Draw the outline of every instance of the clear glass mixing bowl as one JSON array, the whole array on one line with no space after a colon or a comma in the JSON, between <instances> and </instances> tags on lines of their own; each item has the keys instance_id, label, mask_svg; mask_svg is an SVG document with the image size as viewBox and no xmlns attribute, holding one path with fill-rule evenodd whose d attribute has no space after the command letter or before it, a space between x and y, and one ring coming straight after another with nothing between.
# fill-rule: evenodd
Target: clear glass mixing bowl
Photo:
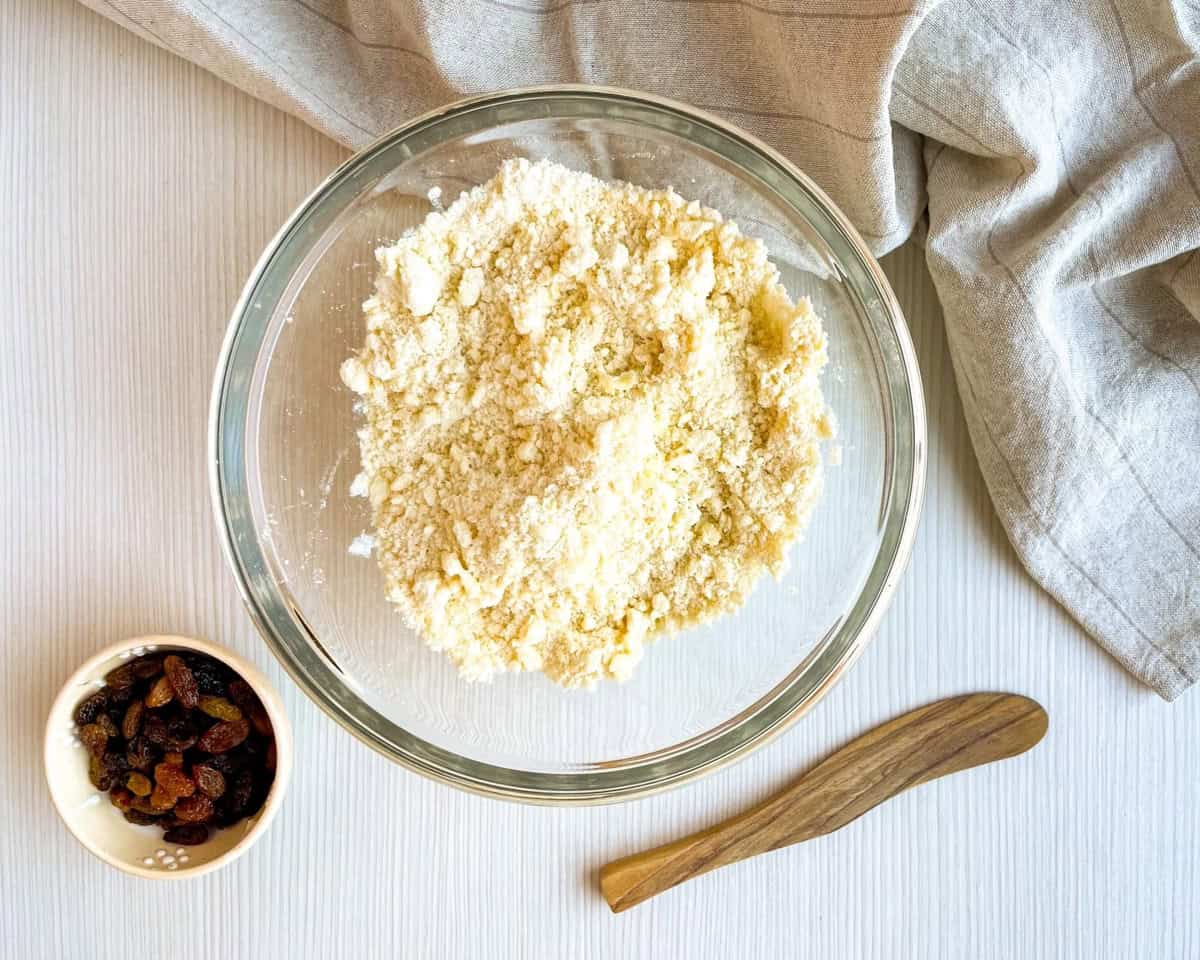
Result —
<instances>
[{"instance_id":1,"label":"clear glass mixing bowl","mask_svg":"<svg viewBox=\"0 0 1200 960\"><path fill-rule=\"evenodd\" d=\"M652 96L600 88L560 87L504 92L459 103L417 119L345 162L302 204L264 253L237 304L216 373L211 426L213 499L227 554L253 620L295 681L338 722L380 752L423 774L477 792L533 802L588 803L627 798L681 783L744 755L779 732L819 698L859 654L886 608L909 554L922 498L926 435L919 374L906 325L884 277L853 228L820 189L781 156L721 120ZM339 365L365 336L359 306L373 288L375 247L420 223L440 194L448 203L464 189L491 178L503 158L549 158L596 175L676 191L721 211L766 243L792 295L808 295L826 321L831 357L824 389L837 418L841 463L827 469L824 493L805 540L792 549L790 572L778 583L766 577L743 610L710 626L656 641L629 682L566 692L539 675L504 675L488 685L462 682L448 661L407 630L387 602L375 562L347 552L354 538L370 529L369 506L347 490L359 467L353 397L339 382Z\"/></svg>"}]
</instances>

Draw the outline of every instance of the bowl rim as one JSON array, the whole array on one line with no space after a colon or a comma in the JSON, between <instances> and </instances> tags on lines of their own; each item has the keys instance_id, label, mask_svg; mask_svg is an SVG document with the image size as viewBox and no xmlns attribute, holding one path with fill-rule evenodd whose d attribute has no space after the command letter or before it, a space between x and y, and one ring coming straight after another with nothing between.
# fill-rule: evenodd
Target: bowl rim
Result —
<instances>
[{"instance_id":1,"label":"bowl rim","mask_svg":"<svg viewBox=\"0 0 1200 960\"><path fill-rule=\"evenodd\" d=\"M201 639L178 635L154 634L131 638L111 644L94 653L66 678L49 709L43 739L43 764L45 780L55 811L67 829L88 852L106 864L131 875L152 880L176 880L191 879L217 870L243 855L266 831L276 816L289 786L293 759L293 740L290 724L278 693L258 668L230 649ZM50 757L61 752L61 730L55 722L64 709L72 712L78 703L78 690L82 682L106 662L130 650L148 646L184 649L206 654L234 669L254 689L271 720L276 746L276 768L274 781L254 824L234 846L213 859L174 871L152 869L111 856L78 831L55 790Z\"/></svg>"},{"instance_id":2,"label":"bowl rim","mask_svg":"<svg viewBox=\"0 0 1200 960\"><path fill-rule=\"evenodd\" d=\"M622 88L576 84L554 84L508 89L461 99L429 111L385 133L338 165L296 208L263 251L234 306L216 366L209 416L209 476L211 501L222 549L251 619L271 651L306 695L341 726L379 753L425 777L480 795L535 804L591 805L643 797L690 782L739 760L773 740L814 706L859 657L887 611L911 555L924 499L927 451L927 426L921 377L906 319L884 274L851 222L817 184L782 154L736 126L708 112L668 98ZM378 152L431 126L480 109L559 99L578 101L597 99L672 114L742 147L809 197L853 256L853 265L887 319L900 361L904 389L897 391L888 377L884 382L906 401L911 430L898 437L911 456L911 470L898 478L908 486L900 499L892 495L888 513L899 517L890 558L879 577L875 567L848 613L853 614L876 583L856 630L831 658L819 657L840 634L841 620L783 681L731 721L654 755L659 762L630 757L621 782L596 783L619 771L560 772L522 771L476 761L432 744L400 727L355 695L317 654L321 643L308 629L303 665L294 650L279 636L251 587L252 578L243 567L225 494L226 463L222 456L225 425L224 409L234 354L260 282L298 225L338 186ZM771 709L806 676L805 664L824 659L819 675L777 712ZM766 714L773 714L741 741L717 751L705 750ZM340 687L356 705L353 711L329 691ZM645 777L636 781L626 774L645 769ZM363 713L377 718L376 727L364 722ZM675 769L659 770L664 759L672 761ZM378 731L380 724L393 728L389 736ZM887 544L883 539L875 563ZM408 745L393 742L398 734Z\"/></svg>"}]
</instances>

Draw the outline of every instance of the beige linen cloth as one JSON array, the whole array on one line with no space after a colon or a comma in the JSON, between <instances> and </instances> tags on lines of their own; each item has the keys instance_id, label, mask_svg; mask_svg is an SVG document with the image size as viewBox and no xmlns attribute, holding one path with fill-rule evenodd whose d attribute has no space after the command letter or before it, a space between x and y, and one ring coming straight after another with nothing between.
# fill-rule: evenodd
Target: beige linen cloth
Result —
<instances>
[{"instance_id":1,"label":"beige linen cloth","mask_svg":"<svg viewBox=\"0 0 1200 960\"><path fill-rule=\"evenodd\" d=\"M91 7L356 148L424 110L465 95L522 85L569 81L628 86L683 100L725 116L788 155L832 195L878 254L899 245L927 214L926 256L942 302L955 370L977 456L1008 535L1030 571L1130 672L1171 700L1200 676L1200 255L1200 0L849 0L85 0Z\"/></svg>"}]
</instances>

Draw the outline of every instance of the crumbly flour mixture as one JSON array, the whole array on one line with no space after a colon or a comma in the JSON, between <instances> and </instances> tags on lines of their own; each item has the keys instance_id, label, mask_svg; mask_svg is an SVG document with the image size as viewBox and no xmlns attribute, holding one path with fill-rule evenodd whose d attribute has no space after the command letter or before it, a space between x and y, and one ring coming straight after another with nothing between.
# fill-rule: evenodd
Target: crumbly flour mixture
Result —
<instances>
[{"instance_id":1,"label":"crumbly flour mixture","mask_svg":"<svg viewBox=\"0 0 1200 960\"><path fill-rule=\"evenodd\" d=\"M827 358L822 324L806 300L791 303L763 246L713 211L668 192L599 180L552 163L511 160L487 183L470 191L391 247L380 248L376 294L364 303L367 332L363 349L343 364L341 377L361 398L366 423L359 432L363 468L353 491L371 497L379 559L391 601L432 648L445 652L469 679L486 679L501 671L540 670L565 687L592 686L599 678L627 678L653 636L710 620L741 605L764 571L782 574L787 547L799 536L819 493L821 470L819 442L830 430L818 378Z\"/></svg>"}]
</instances>

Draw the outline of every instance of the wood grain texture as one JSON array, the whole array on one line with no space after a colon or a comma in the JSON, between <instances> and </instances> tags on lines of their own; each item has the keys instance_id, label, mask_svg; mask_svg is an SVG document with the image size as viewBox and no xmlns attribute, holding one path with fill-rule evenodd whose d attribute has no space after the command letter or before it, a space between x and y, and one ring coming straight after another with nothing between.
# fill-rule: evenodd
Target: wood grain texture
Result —
<instances>
[{"instance_id":1,"label":"wood grain texture","mask_svg":"<svg viewBox=\"0 0 1200 960\"><path fill-rule=\"evenodd\" d=\"M1029 698L1007 693L973 693L936 701L875 727L832 754L790 786L753 807L697 833L605 865L599 875L601 889L613 912L621 912L688 880L724 866L839 830L898 793L949 774L1015 756L1032 748L1046 733L1049 720L1043 708Z\"/></svg>"},{"instance_id":2,"label":"wood grain texture","mask_svg":"<svg viewBox=\"0 0 1200 960\"><path fill-rule=\"evenodd\" d=\"M425 782L368 751L320 714L281 673L243 614L211 524L203 455L209 383L230 307L261 249L296 203L345 153L302 125L66 0L4 0L0 5L0 588L0 801L0 957L126 959L135 928L141 957L229 957L752 957L1189 958L1200 956L1200 694L1168 706L1134 683L1022 573L995 517L967 439L933 290L914 244L884 260L912 326L925 381L931 432L927 505L909 571L880 633L851 673L790 733L740 764L680 791L613 808L558 810L502 805ZM166 631L214 637L256 661L280 688L296 732L297 771L278 821L248 855L230 868L179 888L118 876L85 853L55 818L41 772L40 728L61 680L88 654L115 637ZM774 792L857 732L935 698L978 689L1011 689L1038 699L1056 720L1043 746L1015 762L975 769L898 797L841 831L757 862L734 865L614 918L594 887L599 865L714 822Z\"/></svg>"}]
</instances>

